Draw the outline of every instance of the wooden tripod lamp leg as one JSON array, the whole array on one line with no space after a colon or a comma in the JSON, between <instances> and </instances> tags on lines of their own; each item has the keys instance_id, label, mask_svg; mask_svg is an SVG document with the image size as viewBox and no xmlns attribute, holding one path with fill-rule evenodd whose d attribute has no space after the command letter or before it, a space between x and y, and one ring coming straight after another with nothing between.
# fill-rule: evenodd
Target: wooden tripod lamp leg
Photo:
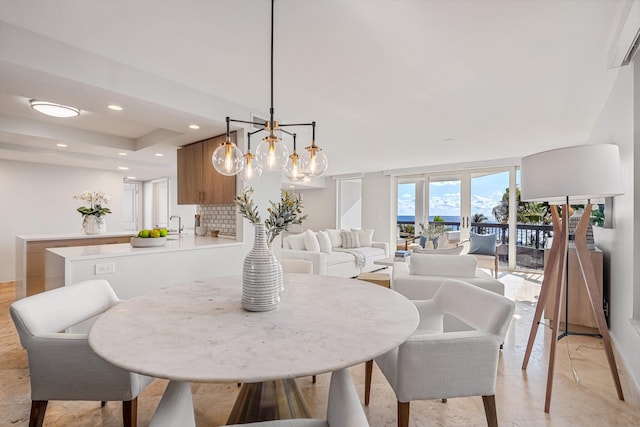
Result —
<instances>
[{"instance_id":1,"label":"wooden tripod lamp leg","mask_svg":"<svg viewBox=\"0 0 640 427\"><path fill-rule=\"evenodd\" d=\"M611 341L602 306L602 296L598 288L593 266L586 241L587 232L591 210L591 205L587 204L576 228L575 233L575 243L577 255L590 302L595 317L599 332L602 337L606 354L617 393L620 400L624 400L623 394Z\"/></svg>"},{"instance_id":2,"label":"wooden tripod lamp leg","mask_svg":"<svg viewBox=\"0 0 640 427\"><path fill-rule=\"evenodd\" d=\"M522 366L522 370L526 370L535 340L542 315L548 296L550 290L554 288L553 279L555 277L553 273L558 271L560 256L560 247L562 243L562 229L556 205L551 206L552 222L554 234L554 239L549 254L549 260L545 266L543 281L534 316L526 350Z\"/></svg>"},{"instance_id":3,"label":"wooden tripod lamp leg","mask_svg":"<svg viewBox=\"0 0 640 427\"><path fill-rule=\"evenodd\" d=\"M568 244L568 205L563 205L561 241L560 248L560 252L557 257L557 269L554 310L552 314L553 315L550 347L548 367L547 385L545 399L545 407L544 412L548 413L550 409L551 398L555 365L556 353L556 347L558 339L562 296L563 286L566 270L566 264Z\"/></svg>"}]
</instances>

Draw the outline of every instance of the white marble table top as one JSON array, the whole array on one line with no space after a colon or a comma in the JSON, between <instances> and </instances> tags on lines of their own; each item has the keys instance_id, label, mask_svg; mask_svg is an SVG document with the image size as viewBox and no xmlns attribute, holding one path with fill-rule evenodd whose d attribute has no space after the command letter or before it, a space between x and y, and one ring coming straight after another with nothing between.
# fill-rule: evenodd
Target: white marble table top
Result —
<instances>
[{"instance_id":1,"label":"white marble table top","mask_svg":"<svg viewBox=\"0 0 640 427\"><path fill-rule=\"evenodd\" d=\"M419 316L414 304L403 296L391 290L356 280L325 276L297 274L286 274L282 300L276 309L268 312L248 312L241 308L241 277L222 277L166 288L124 301L101 316L89 331L89 344L96 353L115 365L131 371L171 380L210 382L256 382L305 376L327 372L370 360L404 342L417 327Z\"/></svg>"}]
</instances>

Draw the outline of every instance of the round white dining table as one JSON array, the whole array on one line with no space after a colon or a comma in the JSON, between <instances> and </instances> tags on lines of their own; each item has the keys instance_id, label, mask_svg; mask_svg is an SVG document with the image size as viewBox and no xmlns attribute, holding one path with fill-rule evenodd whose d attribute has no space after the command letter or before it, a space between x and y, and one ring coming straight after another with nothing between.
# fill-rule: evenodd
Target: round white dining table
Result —
<instances>
[{"instance_id":1,"label":"round white dining table","mask_svg":"<svg viewBox=\"0 0 640 427\"><path fill-rule=\"evenodd\" d=\"M252 383L300 377L329 372L373 359L403 343L418 326L419 316L414 304L399 293L370 283L352 279L306 274L286 274L280 303L274 310L263 312L248 312L241 307L242 281L241 276L219 277L165 288L126 300L104 313L91 327L88 338L91 348L102 358L123 369L155 377L186 382L229 382Z\"/></svg>"}]
</instances>

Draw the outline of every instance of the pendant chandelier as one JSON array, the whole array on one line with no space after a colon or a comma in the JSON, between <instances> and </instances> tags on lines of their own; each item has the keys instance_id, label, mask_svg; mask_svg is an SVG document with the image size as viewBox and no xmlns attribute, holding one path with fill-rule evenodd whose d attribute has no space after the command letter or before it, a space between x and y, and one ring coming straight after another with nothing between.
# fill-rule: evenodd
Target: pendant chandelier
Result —
<instances>
[{"instance_id":1,"label":"pendant chandelier","mask_svg":"<svg viewBox=\"0 0 640 427\"><path fill-rule=\"evenodd\" d=\"M301 181L307 177L321 176L326 172L328 164L326 155L322 151L315 143L315 132L316 122L288 124L280 123L274 119L273 85L274 53L274 6L275 0L271 0L271 102L268 122L259 122L236 120L226 116L226 139L214 152L212 156L212 163L215 169L223 175L230 176L236 175L242 172L243 180L249 182L259 177L264 169L271 171L282 171L289 180L296 182ZM259 126L258 130L247 133L247 151L245 155L230 138L230 122L248 124ZM297 154L296 141L296 134L282 128L295 126L312 126L312 137L311 144L305 148L302 155ZM251 153L251 135L261 132L266 132L256 150L256 155ZM293 150L290 154L287 147L282 141L281 133L293 138Z\"/></svg>"}]
</instances>

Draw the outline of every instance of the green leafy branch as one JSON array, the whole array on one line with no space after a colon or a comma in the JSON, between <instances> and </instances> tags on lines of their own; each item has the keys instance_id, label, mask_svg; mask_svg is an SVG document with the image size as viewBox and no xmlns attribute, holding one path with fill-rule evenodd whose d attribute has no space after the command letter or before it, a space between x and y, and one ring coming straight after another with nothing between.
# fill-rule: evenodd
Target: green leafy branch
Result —
<instances>
[{"instance_id":1,"label":"green leafy branch","mask_svg":"<svg viewBox=\"0 0 640 427\"><path fill-rule=\"evenodd\" d=\"M238 194L234 200L234 203L237 207L241 215L248 220L253 224L257 224L261 221L257 206L256 207L254 203L252 197L254 189L251 187L241 189L239 196Z\"/></svg>"}]
</instances>

